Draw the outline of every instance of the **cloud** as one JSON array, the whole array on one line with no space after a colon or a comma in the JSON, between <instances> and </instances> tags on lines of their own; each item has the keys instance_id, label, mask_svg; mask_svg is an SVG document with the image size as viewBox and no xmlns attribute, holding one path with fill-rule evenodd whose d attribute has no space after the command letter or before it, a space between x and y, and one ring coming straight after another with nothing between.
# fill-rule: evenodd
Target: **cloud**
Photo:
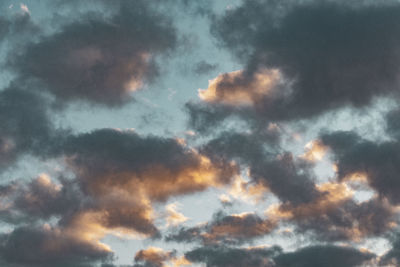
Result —
<instances>
[{"instance_id":1,"label":"cloud","mask_svg":"<svg viewBox=\"0 0 400 267\"><path fill-rule=\"evenodd\" d=\"M214 16L210 30L222 46L230 51L246 66L239 78L233 79L234 73L228 73L213 80L208 90L203 92L202 99L209 102L188 105L193 126L200 121L205 128L209 122L214 127L215 120L220 121L232 116L242 117L246 121L252 120L263 121L283 121L315 117L327 111L334 110L347 106L362 107L369 105L375 97L386 96L398 98L398 67L400 60L398 50L400 26L399 21L400 6L395 0L377 4L369 1L249 1L244 1L240 5L227 9L223 14ZM281 82L264 84L260 83L260 76L266 70L270 72L275 71L279 73ZM238 102L232 99L244 99L248 107L237 107ZM205 97L205 92L215 96L211 102L209 97Z\"/></svg>"},{"instance_id":2,"label":"cloud","mask_svg":"<svg viewBox=\"0 0 400 267\"><path fill-rule=\"evenodd\" d=\"M178 253L174 250L170 251L164 251L163 249L156 247L148 247L137 252L135 256L135 263L132 267L172 267L189 266L192 264L184 256L178 257L176 254Z\"/></svg>"},{"instance_id":3,"label":"cloud","mask_svg":"<svg viewBox=\"0 0 400 267\"><path fill-rule=\"evenodd\" d=\"M218 66L218 64L212 64L207 62L203 60L204 61L201 61L197 62L193 68L193 71L198 74L206 74L210 73L210 72L215 70Z\"/></svg>"},{"instance_id":4,"label":"cloud","mask_svg":"<svg viewBox=\"0 0 400 267\"><path fill-rule=\"evenodd\" d=\"M33 22L29 12L24 12L20 13L16 13L9 16L4 16L0 18L0 44L8 43L12 45L15 50L17 44L22 44L19 41L23 41L28 36L32 39L41 32L41 28L37 24ZM18 43L13 43L14 41L18 41Z\"/></svg>"},{"instance_id":5,"label":"cloud","mask_svg":"<svg viewBox=\"0 0 400 267\"><path fill-rule=\"evenodd\" d=\"M20 7L21 11L24 13L28 13L29 15L30 12L28 6L22 3L21 2Z\"/></svg>"},{"instance_id":6,"label":"cloud","mask_svg":"<svg viewBox=\"0 0 400 267\"><path fill-rule=\"evenodd\" d=\"M49 219L53 216L66 216L75 210L79 210L83 202L83 195L76 186L73 181L62 179L55 181L46 174L42 174L36 178L28 182L14 181L4 186L8 189L0 198L3 208L2 220L13 224L32 222Z\"/></svg>"},{"instance_id":7,"label":"cloud","mask_svg":"<svg viewBox=\"0 0 400 267\"><path fill-rule=\"evenodd\" d=\"M167 224L167 226L176 226L183 223L188 220L188 218L178 211L178 203L175 202L175 203L168 204L166 207L167 214L166 218Z\"/></svg>"},{"instance_id":8,"label":"cloud","mask_svg":"<svg viewBox=\"0 0 400 267\"><path fill-rule=\"evenodd\" d=\"M314 246L306 247L290 253L284 253L274 258L277 267L316 267L320 266L333 267L340 266L347 267L360 266L367 261L375 257L375 255L369 252L363 252L351 247L344 247L327 245L325 246Z\"/></svg>"},{"instance_id":9,"label":"cloud","mask_svg":"<svg viewBox=\"0 0 400 267\"><path fill-rule=\"evenodd\" d=\"M270 207L267 212L269 217L282 223L286 221L295 224L296 233L310 233L318 240L328 241L349 240L359 242L365 238L382 235L397 226L396 218L397 210L386 201L374 197L358 204L353 198L354 193L345 183L326 183L317 186L320 193L320 197L311 202L298 205L284 204Z\"/></svg>"},{"instance_id":10,"label":"cloud","mask_svg":"<svg viewBox=\"0 0 400 267\"><path fill-rule=\"evenodd\" d=\"M164 262L168 261L172 258L175 257L176 252L172 251L171 252L167 252L161 249L162 248L152 247L146 248L148 249L138 251L135 256L135 262L139 262L137 263L143 262L144 264L139 266L154 267L161 267L165 266ZM138 266L140 265L136 265L134 266Z\"/></svg>"},{"instance_id":11,"label":"cloud","mask_svg":"<svg viewBox=\"0 0 400 267\"><path fill-rule=\"evenodd\" d=\"M1 220L15 226L22 225L28 229L35 229L36 225L51 221L50 239L58 232L65 234L66 238L92 246L104 248L111 254L111 250L99 241L108 234L130 238L159 237L160 233L154 223L153 204L166 202L170 197L203 191L211 187L218 187L228 184L237 173L237 167L231 162L218 161L212 162L205 156L174 139L152 136L145 137L130 131L104 129L78 135L64 135L56 142L51 142L41 156L47 158L63 159L69 169L74 173L73 177L53 179L44 174L28 182L16 181L3 185L1 192ZM175 258L175 264L186 264L183 259ZM180 223L184 217L178 216ZM32 259L33 264L37 261ZM176 215L173 220L177 220Z\"/></svg>"},{"instance_id":12,"label":"cloud","mask_svg":"<svg viewBox=\"0 0 400 267\"><path fill-rule=\"evenodd\" d=\"M338 171L338 179L343 181L355 173L359 173L365 175L369 186L376 190L381 197L386 197L392 204L396 204L400 203L399 193L400 184L397 178L399 170L400 144L397 140L376 143L362 138L353 132L339 132L328 133L322 134L322 142L332 150Z\"/></svg>"},{"instance_id":13,"label":"cloud","mask_svg":"<svg viewBox=\"0 0 400 267\"><path fill-rule=\"evenodd\" d=\"M282 249L278 247L266 248L231 248L223 246L205 246L203 247L196 248L186 253L185 252L185 257L190 261L197 263L204 263L208 266L223 267L221 266L238 267L248 266L257 267L273 267L274 265L271 259L274 255L278 254Z\"/></svg>"},{"instance_id":14,"label":"cloud","mask_svg":"<svg viewBox=\"0 0 400 267\"><path fill-rule=\"evenodd\" d=\"M185 242L200 242L206 245L217 244L240 244L248 242L251 242L268 234L275 228L276 222L266 219L264 219L253 213L247 213L227 215L221 212L217 212L213 217L212 221L204 225L189 228L185 227L180 228L177 232L166 236L166 241Z\"/></svg>"},{"instance_id":15,"label":"cloud","mask_svg":"<svg viewBox=\"0 0 400 267\"><path fill-rule=\"evenodd\" d=\"M312 162L316 162L322 160L326 153L328 149L328 148L324 146L320 140L313 140L306 144L305 148L306 150L305 152L301 157Z\"/></svg>"},{"instance_id":16,"label":"cloud","mask_svg":"<svg viewBox=\"0 0 400 267\"><path fill-rule=\"evenodd\" d=\"M399 234L398 232L394 232L389 238L392 246L390 250L389 250L381 257L380 258L380 265L383 266L395 266L399 264L400 260L400 241Z\"/></svg>"},{"instance_id":17,"label":"cloud","mask_svg":"<svg viewBox=\"0 0 400 267\"><path fill-rule=\"evenodd\" d=\"M231 162L218 161L212 162L205 156L173 139L152 136L143 137L133 132L108 129L104 129L85 134L64 136L47 151L43 157L62 158L75 175L73 179L60 178L58 182L53 182L48 176L44 175L28 183L16 182L4 186L3 201L5 206L3 220L14 223L49 219L53 216L59 216L58 224L67 227L81 228L88 233L95 233L99 238L107 234L123 235L137 237L154 237L159 235L159 231L154 224L153 204L167 201L171 197L203 191L211 187L218 187L228 184L237 173L237 167ZM184 220L180 215L179 220Z\"/></svg>"},{"instance_id":18,"label":"cloud","mask_svg":"<svg viewBox=\"0 0 400 267\"><path fill-rule=\"evenodd\" d=\"M208 266L222 267L223 266L235 267L252 266L256 267L260 266L267 267L310 267L319 266L334 267L338 266L349 267L362 266L360 265L375 258L374 254L367 252L363 252L357 249L349 247L344 247L329 245L321 245L305 247L292 252L283 252L281 248L276 246L272 247L228 248L230 247L207 246L194 249L185 254L186 258L193 262L204 263Z\"/></svg>"},{"instance_id":19,"label":"cloud","mask_svg":"<svg viewBox=\"0 0 400 267\"><path fill-rule=\"evenodd\" d=\"M246 134L231 132L224 132L210 141L202 147L201 151L210 158L217 160L235 160L244 165L249 167L249 177L258 185L262 185L278 197L282 202L299 203L304 203L309 202L316 198L319 193L315 186L313 179L312 165L303 160L294 158L290 152L282 151L283 152L269 151L267 144L270 137L260 136L257 134Z\"/></svg>"},{"instance_id":20,"label":"cloud","mask_svg":"<svg viewBox=\"0 0 400 267\"><path fill-rule=\"evenodd\" d=\"M261 98L266 95L271 93L270 91L276 86L280 78L279 70L268 70L266 69L256 74L252 80L247 80L246 74L241 70L219 75L214 79L210 80L208 88L203 90L199 89L199 97L206 102L219 103L226 105L241 106L253 105ZM243 88L247 88L244 91Z\"/></svg>"},{"instance_id":21,"label":"cloud","mask_svg":"<svg viewBox=\"0 0 400 267\"><path fill-rule=\"evenodd\" d=\"M2 126L0 130L0 171L5 169L18 159L19 156L26 153L36 154L40 154L41 150L46 150L46 144L56 133L49 116L47 108L47 100L39 94L12 86L0 91L0 123Z\"/></svg>"},{"instance_id":22,"label":"cloud","mask_svg":"<svg viewBox=\"0 0 400 267\"><path fill-rule=\"evenodd\" d=\"M104 129L72 137L66 141L62 152L65 156L66 161L76 173L85 189L94 194L106 193L113 189L126 191L138 189L151 200L164 201L170 196L191 193L204 190L211 186L223 185L230 182L231 178L237 171L236 165L228 161L211 161L205 156L194 150L189 148L172 138L166 138L153 136L143 137L133 132L108 129Z\"/></svg>"},{"instance_id":23,"label":"cloud","mask_svg":"<svg viewBox=\"0 0 400 267\"><path fill-rule=\"evenodd\" d=\"M9 264L21 264L24 266L85 266L92 266L93 263L110 260L114 256L108 248L81 238L80 233L62 229L56 228L46 225L43 227L23 227L14 229L10 234L4 234L1 239L0 249L0 253L3 259Z\"/></svg>"},{"instance_id":24,"label":"cloud","mask_svg":"<svg viewBox=\"0 0 400 267\"><path fill-rule=\"evenodd\" d=\"M9 65L19 75L19 79L39 81L33 88L45 89L54 95L59 102L78 101L84 101L111 106L122 104L130 100L132 92L142 88L144 84L152 80L158 73L158 66L155 61L156 56L165 54L176 46L177 34L173 25L167 17L154 10L144 1L135 1L131 2L121 2L119 11L109 19L97 14L91 13L64 26L53 34L43 37L38 41L30 44L17 56L9 59Z\"/></svg>"},{"instance_id":25,"label":"cloud","mask_svg":"<svg viewBox=\"0 0 400 267\"><path fill-rule=\"evenodd\" d=\"M151 204L155 202L165 202L169 197L203 191L211 187L223 186L231 181L231 177L237 173L236 166L229 162L219 161L212 162L206 157L193 150L186 147L174 139L151 136L147 137L142 137L133 132L104 129L90 133L73 136L66 141L61 150L60 154L64 156L67 164L76 174L77 180L85 194L93 198L102 217L101 222L107 227L119 227L136 230L141 233L153 235L158 233L152 223L152 211Z\"/></svg>"}]
</instances>

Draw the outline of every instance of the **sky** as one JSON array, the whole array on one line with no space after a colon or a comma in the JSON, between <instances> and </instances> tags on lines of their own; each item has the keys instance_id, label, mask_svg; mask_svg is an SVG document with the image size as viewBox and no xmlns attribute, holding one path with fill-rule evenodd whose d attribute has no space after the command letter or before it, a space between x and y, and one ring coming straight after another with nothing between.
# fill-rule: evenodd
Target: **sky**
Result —
<instances>
[{"instance_id":1,"label":"sky","mask_svg":"<svg viewBox=\"0 0 400 267\"><path fill-rule=\"evenodd\" d=\"M2 0L0 4L0 220L0 267L178 267L182 266L229 267L309 267L400 266L400 2L363 0L201 0L69 0Z\"/></svg>"}]
</instances>

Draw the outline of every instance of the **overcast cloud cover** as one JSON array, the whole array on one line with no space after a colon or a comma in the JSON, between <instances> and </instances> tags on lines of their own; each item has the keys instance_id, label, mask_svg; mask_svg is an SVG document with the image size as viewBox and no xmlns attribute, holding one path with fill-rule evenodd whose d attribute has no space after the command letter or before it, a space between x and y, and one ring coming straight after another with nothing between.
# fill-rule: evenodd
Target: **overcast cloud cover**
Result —
<instances>
[{"instance_id":1,"label":"overcast cloud cover","mask_svg":"<svg viewBox=\"0 0 400 267\"><path fill-rule=\"evenodd\" d=\"M226 267L314 267L400 266L400 1L282 0L223 0L219 1L153 0L24 1L4 0L0 5L0 224L0 265L7 267L96 267L170 267L189 266Z\"/></svg>"}]
</instances>

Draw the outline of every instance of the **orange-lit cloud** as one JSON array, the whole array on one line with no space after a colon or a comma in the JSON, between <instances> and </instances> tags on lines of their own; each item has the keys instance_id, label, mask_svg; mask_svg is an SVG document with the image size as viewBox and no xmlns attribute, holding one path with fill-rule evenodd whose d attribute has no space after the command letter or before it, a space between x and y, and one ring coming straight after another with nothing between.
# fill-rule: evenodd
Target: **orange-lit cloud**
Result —
<instances>
[{"instance_id":1,"label":"orange-lit cloud","mask_svg":"<svg viewBox=\"0 0 400 267\"><path fill-rule=\"evenodd\" d=\"M246 181L242 176L238 175L236 176L235 176L229 188L228 189L228 194L234 198L237 199L247 202L254 203L256 203L262 200L265 196L266 192L270 191L263 184L259 183L255 183L250 181Z\"/></svg>"},{"instance_id":2,"label":"orange-lit cloud","mask_svg":"<svg viewBox=\"0 0 400 267\"><path fill-rule=\"evenodd\" d=\"M170 197L203 191L211 187L221 187L229 183L239 170L233 162L212 161L207 157L181 143L177 139L148 138L139 136L135 132L109 129L87 134L77 138L70 143L71 150L65 158L66 162L76 174L76 180L81 188L94 202L90 210L102 215L96 221L108 230L123 229L148 235L155 235L159 233L153 224L154 217L152 205L156 203L167 201ZM175 225L183 222L187 219L176 211L176 206L171 205L167 207L167 225ZM107 144L112 153L105 153L104 139L109 140ZM94 143L86 143L86 138L92 139Z\"/></svg>"},{"instance_id":3,"label":"orange-lit cloud","mask_svg":"<svg viewBox=\"0 0 400 267\"><path fill-rule=\"evenodd\" d=\"M366 237L382 233L397 226L394 216L397 210L384 199L372 198L366 201L359 203L355 202L353 198L355 192L345 183L328 182L316 186L322 196L311 202L298 205L272 205L267 211L267 215L278 221L289 221L294 223L302 229L313 231L323 238L336 240L337 239L349 239L355 241L360 241ZM382 217L386 218L383 221Z\"/></svg>"},{"instance_id":4,"label":"orange-lit cloud","mask_svg":"<svg viewBox=\"0 0 400 267\"><path fill-rule=\"evenodd\" d=\"M238 244L245 243L264 236L274 230L276 226L276 221L271 220L259 217L259 216L253 213L246 213L226 215L220 212L215 214L213 218L210 222L189 228L183 227L166 237L166 241L185 242L191 242L196 241L207 245L226 244Z\"/></svg>"},{"instance_id":5,"label":"orange-lit cloud","mask_svg":"<svg viewBox=\"0 0 400 267\"><path fill-rule=\"evenodd\" d=\"M313 140L306 144L305 148L305 152L301 157L309 161L314 162L322 160L326 153L327 153L328 147L323 144L320 140Z\"/></svg>"},{"instance_id":6,"label":"orange-lit cloud","mask_svg":"<svg viewBox=\"0 0 400 267\"><path fill-rule=\"evenodd\" d=\"M245 74L244 71L240 70L222 74L209 81L208 89L199 89L199 97L203 100L209 102L217 102L228 105L240 106L243 105L251 105L261 97L269 93L273 87L277 85L281 79L281 75L279 71L275 69L264 69L253 75L252 79L248 79Z\"/></svg>"},{"instance_id":7,"label":"orange-lit cloud","mask_svg":"<svg viewBox=\"0 0 400 267\"><path fill-rule=\"evenodd\" d=\"M225 217L218 221L216 221L210 225L209 229L202 236L204 243L218 243L221 241L225 243L234 243L238 240L244 240L248 239L250 240L254 238L261 237L270 232L275 228L276 224L269 220L264 220L258 217L252 213L243 213L239 214L233 214Z\"/></svg>"},{"instance_id":8,"label":"orange-lit cloud","mask_svg":"<svg viewBox=\"0 0 400 267\"><path fill-rule=\"evenodd\" d=\"M178 203L175 202L175 203L168 204L166 207L167 215L166 219L167 223L167 226L176 226L188 220L188 218L178 211Z\"/></svg>"},{"instance_id":9,"label":"orange-lit cloud","mask_svg":"<svg viewBox=\"0 0 400 267\"><path fill-rule=\"evenodd\" d=\"M173 267L188 266L192 264L191 262L187 260L184 256L179 257L176 255L176 251L164 251L163 249L156 247L147 247L149 248L138 251L135 256L135 262L139 264L134 266L143 266L166 267ZM142 263L144 265L138 265Z\"/></svg>"}]
</instances>

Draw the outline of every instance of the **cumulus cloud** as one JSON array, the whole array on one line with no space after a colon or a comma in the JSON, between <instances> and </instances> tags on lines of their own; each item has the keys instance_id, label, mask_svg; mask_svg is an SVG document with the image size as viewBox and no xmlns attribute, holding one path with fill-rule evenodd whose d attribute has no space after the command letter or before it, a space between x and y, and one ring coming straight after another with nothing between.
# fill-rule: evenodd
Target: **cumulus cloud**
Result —
<instances>
[{"instance_id":1,"label":"cumulus cloud","mask_svg":"<svg viewBox=\"0 0 400 267\"><path fill-rule=\"evenodd\" d=\"M0 266L113 266L114 251L102 241L109 235L125 238L142 239L179 243L180 248L190 247L186 253L151 246L132 254L133 266L189 266L195 264L210 266L358 266L399 264L399 240L395 234L398 227L399 203L400 140L399 109L386 114L386 136L376 142L352 131L323 131L306 144L304 154L296 154L297 145L286 142L285 126L301 120L305 127L326 112L346 107L365 108L379 96L398 100L399 67L400 5L396 2L374 3L370 1L253 1L247 0L212 14L210 1L195 3L188 1L140 1L89 1L83 15L64 19L62 12L75 12L83 7L82 2L54 2L50 7L59 9L53 20L63 16L51 30L37 27L36 7L20 5L22 12L0 18L0 43L12 80L0 93L0 172L7 170L24 155L31 155L41 161L56 160L64 169L53 171L54 175L42 174L32 179L15 179L13 172L0 186L0 220L9 230L0 234ZM200 14L202 22L211 21L211 31L221 47L229 50L242 65L241 70L213 75L207 87L198 91L199 100L185 103L191 129L180 129L189 139L139 134L133 131L107 128L81 133L79 129L59 129L51 113L53 107L73 102L83 102L111 107L119 106L133 99L133 92L149 85L162 72L163 60L186 40L179 31L189 25L176 25L187 21L174 18L183 12L193 18ZM218 212L206 223L188 226L186 213L179 210L179 197L206 191L211 188L226 190L219 200L232 209L229 213ZM291 227L290 241L307 240L310 246L295 246L288 252L277 246L244 247L268 236L280 237L282 227ZM392 247L378 256L366 250L355 249L371 238L390 238ZM220 62L196 57L190 73L204 75L221 66ZM265 200L274 202L263 215L253 212L240 213L242 208ZM335 167L334 177L318 177L316 168L330 160ZM358 190L355 183L372 193L365 200ZM232 199L256 200L239 204ZM108 7L107 12L97 12L101 9Z\"/></svg>"},{"instance_id":2,"label":"cumulus cloud","mask_svg":"<svg viewBox=\"0 0 400 267\"><path fill-rule=\"evenodd\" d=\"M313 173L311 167L307 162L294 158L292 154L286 151L278 152L272 152L267 149L265 139L256 135L230 132L225 132L212 140L202 147L202 151L211 158L217 160L237 160L238 162L249 166L249 175L254 182L265 187L279 198L282 202L299 203L303 203L311 201L318 196L319 193L313 181Z\"/></svg>"},{"instance_id":3,"label":"cumulus cloud","mask_svg":"<svg viewBox=\"0 0 400 267\"><path fill-rule=\"evenodd\" d=\"M173 25L167 17L154 10L144 1L125 2L121 2L120 10L110 18L105 18L97 14L90 14L62 27L54 33L28 45L19 55L9 59L9 65L19 75L20 79L40 81L34 88L45 89L54 95L59 102L74 101L85 101L112 106L124 103L131 99L131 92L142 88L144 84L153 79L158 74L158 66L155 62L155 57L168 52L176 46L177 34Z\"/></svg>"},{"instance_id":4,"label":"cumulus cloud","mask_svg":"<svg viewBox=\"0 0 400 267\"><path fill-rule=\"evenodd\" d=\"M138 238L159 236L159 231L154 224L153 204L166 201L169 197L203 191L211 187L221 186L230 182L232 177L237 174L237 167L230 162L212 162L205 156L171 138L164 138L152 136L143 137L131 131L104 129L85 134L67 136L52 147L47 156L62 157L75 174L75 178L53 180L45 174L27 183L17 181L4 186L2 196L2 220L9 223L32 224L48 220L57 216L56 226L65 232L80 233L81 237L93 243L99 243L101 238L108 234ZM182 222L186 219L170 205L170 223Z\"/></svg>"},{"instance_id":5,"label":"cumulus cloud","mask_svg":"<svg viewBox=\"0 0 400 267\"><path fill-rule=\"evenodd\" d=\"M397 226L396 217L397 211L395 207L391 206L387 201L372 197L371 199L358 203L353 199L354 193L345 183L326 183L317 186L320 193L320 197L311 202L298 205L284 204L270 207L267 212L268 215L278 221L282 222L286 221L292 223L296 226L296 233L311 233L317 240L328 241L349 240L359 242L365 238L379 236L393 229Z\"/></svg>"},{"instance_id":6,"label":"cumulus cloud","mask_svg":"<svg viewBox=\"0 0 400 267\"><path fill-rule=\"evenodd\" d=\"M209 89L200 95L203 100L209 100L214 94L213 101L206 104L189 104L191 120L203 120L205 124L210 120L223 120L232 115L238 115L246 119L282 121L314 117L327 111L346 106L361 107L368 105L377 96L391 96L398 97L398 67L400 59L398 55L399 18L400 6L395 0L377 4L366 1L245 1L240 5L227 9L223 14L214 16L211 31L223 47L228 49L246 66L239 78L233 79L234 73L228 73L218 77L210 83ZM283 82L276 84L272 83L260 83L260 76L264 69L278 71ZM226 107L226 104L237 105L237 95L249 105L245 108ZM250 96L254 96L253 101L248 101ZM204 112L207 108L212 116ZM256 93L271 91L276 93Z\"/></svg>"},{"instance_id":7,"label":"cumulus cloud","mask_svg":"<svg viewBox=\"0 0 400 267\"><path fill-rule=\"evenodd\" d=\"M210 186L216 186L228 183L237 171L236 165L229 161L212 161L204 155L179 143L176 139L152 136L144 137L132 132L123 132L116 130L104 129L73 137L66 141L63 148L63 152L69 165L78 175L85 189L94 194L105 193L113 188L128 191L140 187L142 191L149 199L161 201L165 200L170 196L205 190Z\"/></svg>"}]
</instances>

